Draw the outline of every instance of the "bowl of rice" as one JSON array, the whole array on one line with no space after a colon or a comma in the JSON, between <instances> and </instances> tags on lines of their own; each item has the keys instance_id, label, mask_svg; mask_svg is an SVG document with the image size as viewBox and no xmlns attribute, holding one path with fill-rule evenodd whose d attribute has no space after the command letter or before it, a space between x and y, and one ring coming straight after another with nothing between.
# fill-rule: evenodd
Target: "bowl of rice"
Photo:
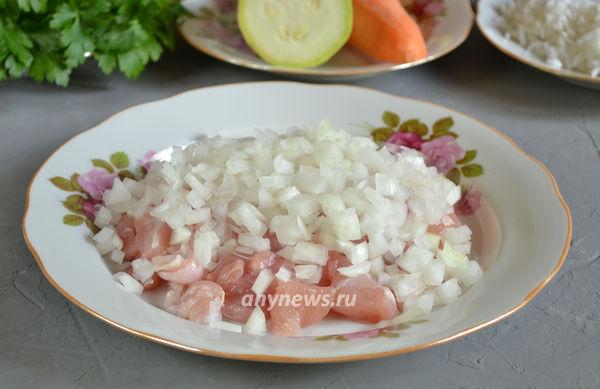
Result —
<instances>
[{"instance_id":1,"label":"bowl of rice","mask_svg":"<svg viewBox=\"0 0 600 389\"><path fill-rule=\"evenodd\" d=\"M481 0L478 4L477 25L484 36L497 48L509 56L537 69L553 74L578 85L594 89L600 88L600 3L595 0Z\"/></svg>"}]
</instances>

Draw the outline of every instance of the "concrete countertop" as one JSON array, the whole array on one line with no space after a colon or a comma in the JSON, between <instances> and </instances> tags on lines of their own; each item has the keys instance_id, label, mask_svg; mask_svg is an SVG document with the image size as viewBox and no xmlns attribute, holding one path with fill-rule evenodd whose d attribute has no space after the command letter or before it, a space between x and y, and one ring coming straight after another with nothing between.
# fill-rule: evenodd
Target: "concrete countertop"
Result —
<instances>
[{"instance_id":1,"label":"concrete countertop","mask_svg":"<svg viewBox=\"0 0 600 389\"><path fill-rule=\"evenodd\" d=\"M223 360L182 352L129 336L91 317L65 300L41 275L23 241L20 226L27 186L37 167L66 139L99 123L107 117L130 106L208 85L238 82L280 79L273 75L242 69L213 60L180 43L177 49L152 66L134 83L119 75L103 76L91 62L75 72L70 86L64 89L23 80L0 83L0 310L0 388L59 388L82 387L128 388L201 387L238 388L401 388L598 388L600 384L600 245L600 94L570 84L516 62L495 50L475 31L463 46L441 60L413 69L356 81L351 84L387 91L394 94L433 101L471 115L509 134L527 151L541 160L554 172L573 213L574 229L573 243L566 264L553 282L523 310L497 325L451 343L420 352L373 361L327 365L281 365Z\"/></svg>"}]
</instances>

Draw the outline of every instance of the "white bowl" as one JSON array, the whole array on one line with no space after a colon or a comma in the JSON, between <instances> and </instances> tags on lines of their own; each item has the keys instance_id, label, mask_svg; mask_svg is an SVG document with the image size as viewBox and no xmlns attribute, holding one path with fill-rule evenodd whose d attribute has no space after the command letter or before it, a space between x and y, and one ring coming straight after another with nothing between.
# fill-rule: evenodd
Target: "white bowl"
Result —
<instances>
[{"instance_id":1,"label":"white bowl","mask_svg":"<svg viewBox=\"0 0 600 389\"><path fill-rule=\"evenodd\" d=\"M559 77L564 80L583 87L591 89L600 90L600 77L593 77L590 75L575 71L557 68L550 66L535 55L510 39L506 38L499 28L499 23L500 17L496 10L507 0L479 0L476 21L478 27L487 40L499 50L514 59L545 72Z\"/></svg>"},{"instance_id":2,"label":"white bowl","mask_svg":"<svg viewBox=\"0 0 600 389\"><path fill-rule=\"evenodd\" d=\"M527 154L504 134L460 113L429 103L395 96L372 90L347 86L323 86L281 82L226 85L195 90L167 99L130 108L66 142L45 161L32 180L27 196L27 206L23 222L23 232L27 243L44 275L66 298L87 312L111 325L146 339L189 351L230 358L282 362L325 362L368 359L419 350L449 341L499 321L525 305L557 273L565 259L571 237L571 222L569 210L551 173L538 161ZM69 178L72 173L85 171L91 167L90 158L106 158L116 151L126 151L133 165L147 150L163 150L174 144L184 144L202 134L215 135L248 136L256 128L280 129L328 118L335 127L358 133L368 132L356 123L378 123L384 110L396 111L403 118L419 118L428 125L442 117L453 116L460 143L465 148L478 150L477 160L485 167L485 174L470 182L484 194L486 206L467 222L476 231L475 254L486 269L483 279L451 305L436 310L421 322L356 334L367 327L339 320L327 321L312 328L298 339L269 335L258 337L215 329L178 318L127 292L112 280L108 267L89 240L89 233L84 226L74 227L63 224L63 216L68 212L60 203L74 193L61 191L48 180L57 176Z\"/></svg>"}]
</instances>

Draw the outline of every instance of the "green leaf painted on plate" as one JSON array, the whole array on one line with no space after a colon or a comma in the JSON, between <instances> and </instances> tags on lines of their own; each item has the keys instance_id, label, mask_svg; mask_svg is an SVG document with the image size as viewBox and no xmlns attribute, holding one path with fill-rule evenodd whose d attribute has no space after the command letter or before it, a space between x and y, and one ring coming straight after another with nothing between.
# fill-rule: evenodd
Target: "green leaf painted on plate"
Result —
<instances>
[{"instance_id":1,"label":"green leaf painted on plate","mask_svg":"<svg viewBox=\"0 0 600 389\"><path fill-rule=\"evenodd\" d=\"M135 169L136 174L136 179L141 179L145 177L147 173L146 169L141 165L138 165Z\"/></svg>"},{"instance_id":2,"label":"green leaf painted on plate","mask_svg":"<svg viewBox=\"0 0 600 389\"><path fill-rule=\"evenodd\" d=\"M401 335L400 334L396 332L382 331L379 334L379 336L390 338L397 338Z\"/></svg>"},{"instance_id":3,"label":"green leaf painted on plate","mask_svg":"<svg viewBox=\"0 0 600 389\"><path fill-rule=\"evenodd\" d=\"M431 136L431 139L434 139L439 138L445 136L451 136L455 138L458 138L459 135L456 133L452 131L446 130L448 131L442 131L435 133L434 132Z\"/></svg>"},{"instance_id":4,"label":"green leaf painted on plate","mask_svg":"<svg viewBox=\"0 0 600 389\"><path fill-rule=\"evenodd\" d=\"M391 128L387 127L380 127L382 128L377 128L373 130L372 129L371 135L374 141L378 143L385 143L394 132L395 131Z\"/></svg>"},{"instance_id":5,"label":"green leaf painted on plate","mask_svg":"<svg viewBox=\"0 0 600 389\"><path fill-rule=\"evenodd\" d=\"M436 121L433 125L432 129L434 134L439 132L448 131L453 127L454 123L454 121L452 117L445 117Z\"/></svg>"},{"instance_id":6,"label":"green leaf painted on plate","mask_svg":"<svg viewBox=\"0 0 600 389\"><path fill-rule=\"evenodd\" d=\"M348 341L349 339L343 335L337 335L339 336L335 336L335 340L342 341Z\"/></svg>"},{"instance_id":7,"label":"green leaf painted on plate","mask_svg":"<svg viewBox=\"0 0 600 389\"><path fill-rule=\"evenodd\" d=\"M68 214L63 217L63 223L66 225L73 226L77 226L81 225L84 221L83 217L78 215Z\"/></svg>"},{"instance_id":8,"label":"green leaf painted on plate","mask_svg":"<svg viewBox=\"0 0 600 389\"><path fill-rule=\"evenodd\" d=\"M314 338L315 341L327 341L332 339L335 337L332 335L328 335L324 336L319 336Z\"/></svg>"},{"instance_id":9,"label":"green leaf painted on plate","mask_svg":"<svg viewBox=\"0 0 600 389\"><path fill-rule=\"evenodd\" d=\"M125 170L121 170L118 174L121 179L128 178L135 180L136 180L135 175L130 171L126 169Z\"/></svg>"},{"instance_id":10,"label":"green leaf painted on plate","mask_svg":"<svg viewBox=\"0 0 600 389\"><path fill-rule=\"evenodd\" d=\"M64 191L72 192L76 190L70 180L63 177L57 176L55 177L50 178L50 180L55 186Z\"/></svg>"},{"instance_id":11,"label":"green leaf painted on plate","mask_svg":"<svg viewBox=\"0 0 600 389\"><path fill-rule=\"evenodd\" d=\"M483 168L480 164L472 163L461 167L461 171L464 176L467 177L475 177L480 176L484 173L484 169Z\"/></svg>"},{"instance_id":12,"label":"green leaf painted on plate","mask_svg":"<svg viewBox=\"0 0 600 389\"><path fill-rule=\"evenodd\" d=\"M477 154L477 150L467 150L463 158L455 162L458 164L466 164L473 161L476 158Z\"/></svg>"},{"instance_id":13,"label":"green leaf painted on plate","mask_svg":"<svg viewBox=\"0 0 600 389\"><path fill-rule=\"evenodd\" d=\"M382 116L382 119L386 126L393 128L397 127L400 123L400 118L396 113L389 111L385 111Z\"/></svg>"},{"instance_id":14,"label":"green leaf painted on plate","mask_svg":"<svg viewBox=\"0 0 600 389\"><path fill-rule=\"evenodd\" d=\"M400 331L405 330L410 328L410 325L406 323L402 323L395 325L396 326L390 328L391 330Z\"/></svg>"},{"instance_id":15,"label":"green leaf painted on plate","mask_svg":"<svg viewBox=\"0 0 600 389\"><path fill-rule=\"evenodd\" d=\"M451 169L446 175L447 178L454 183L454 184L459 185L461 176L461 173L459 169L455 167L456 168Z\"/></svg>"},{"instance_id":16,"label":"green leaf painted on plate","mask_svg":"<svg viewBox=\"0 0 600 389\"><path fill-rule=\"evenodd\" d=\"M77 213L83 215L84 213L82 209L82 208L74 206L64 201L62 203L65 208L69 211L75 213Z\"/></svg>"},{"instance_id":17,"label":"green leaf painted on plate","mask_svg":"<svg viewBox=\"0 0 600 389\"><path fill-rule=\"evenodd\" d=\"M111 165L111 164L104 160L100 159L91 159L93 166L107 170L109 173L113 173L114 172L114 168Z\"/></svg>"},{"instance_id":18,"label":"green leaf painted on plate","mask_svg":"<svg viewBox=\"0 0 600 389\"><path fill-rule=\"evenodd\" d=\"M72 212L80 214L84 214L83 209L83 202L84 200L82 196L78 195L69 195L66 200L62 202L65 208Z\"/></svg>"},{"instance_id":19,"label":"green leaf painted on plate","mask_svg":"<svg viewBox=\"0 0 600 389\"><path fill-rule=\"evenodd\" d=\"M76 191L83 192L83 190L79 184L78 181L79 174L77 173L71 174L70 181L73 187Z\"/></svg>"},{"instance_id":20,"label":"green leaf painted on plate","mask_svg":"<svg viewBox=\"0 0 600 389\"><path fill-rule=\"evenodd\" d=\"M91 219L87 218L85 219L85 223L89 230L94 234L98 233L100 230L101 229L97 227Z\"/></svg>"},{"instance_id":21,"label":"green leaf painted on plate","mask_svg":"<svg viewBox=\"0 0 600 389\"><path fill-rule=\"evenodd\" d=\"M424 123L423 123L418 119L410 119L400 124L400 131L405 132L411 132L421 136L426 136L429 131L428 126Z\"/></svg>"},{"instance_id":22,"label":"green leaf painted on plate","mask_svg":"<svg viewBox=\"0 0 600 389\"><path fill-rule=\"evenodd\" d=\"M119 169L123 169L129 166L129 159L126 153L122 151L120 151L111 155L110 158L111 163L117 168Z\"/></svg>"}]
</instances>

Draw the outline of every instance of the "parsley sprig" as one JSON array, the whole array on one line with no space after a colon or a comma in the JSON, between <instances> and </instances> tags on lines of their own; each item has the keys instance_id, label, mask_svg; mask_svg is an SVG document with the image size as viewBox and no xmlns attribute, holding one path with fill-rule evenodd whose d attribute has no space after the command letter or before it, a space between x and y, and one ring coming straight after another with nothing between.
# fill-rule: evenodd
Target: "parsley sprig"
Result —
<instances>
[{"instance_id":1,"label":"parsley sprig","mask_svg":"<svg viewBox=\"0 0 600 389\"><path fill-rule=\"evenodd\" d=\"M137 77L149 61L155 61L161 56L164 47L172 49L174 45L174 24L178 16L184 12L178 0L72 0L68 1L46 0L0 0L0 80L29 76L38 82L47 81L64 86L68 84L71 71L85 61L90 54L97 62L102 71L107 74L117 69L132 79Z\"/></svg>"}]
</instances>

